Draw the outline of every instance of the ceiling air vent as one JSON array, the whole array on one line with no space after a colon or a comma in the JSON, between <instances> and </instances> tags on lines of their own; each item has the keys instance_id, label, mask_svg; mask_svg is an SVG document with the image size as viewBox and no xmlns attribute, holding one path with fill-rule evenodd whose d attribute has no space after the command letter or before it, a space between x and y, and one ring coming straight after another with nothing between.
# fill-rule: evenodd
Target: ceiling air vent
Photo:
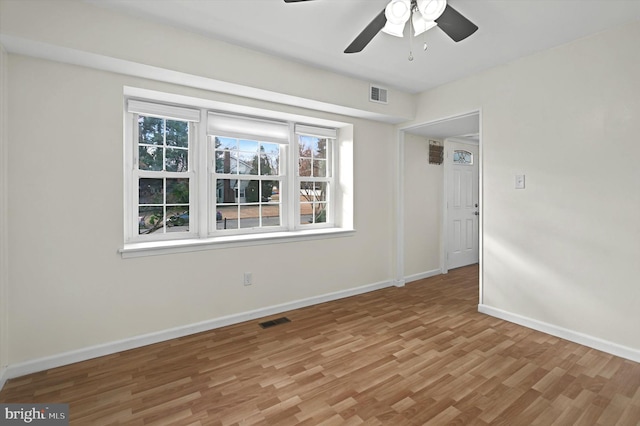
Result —
<instances>
[{"instance_id":1,"label":"ceiling air vent","mask_svg":"<svg viewBox=\"0 0 640 426\"><path fill-rule=\"evenodd\" d=\"M388 103L387 96L387 89L372 85L370 86L369 99L372 102L387 104Z\"/></svg>"}]
</instances>

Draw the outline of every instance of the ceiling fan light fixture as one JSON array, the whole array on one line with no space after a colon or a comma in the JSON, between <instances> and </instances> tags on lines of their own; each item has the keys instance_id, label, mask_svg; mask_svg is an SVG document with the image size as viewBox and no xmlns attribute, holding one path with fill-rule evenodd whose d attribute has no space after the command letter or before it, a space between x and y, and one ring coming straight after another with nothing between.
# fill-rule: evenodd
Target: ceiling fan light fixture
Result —
<instances>
[{"instance_id":1,"label":"ceiling fan light fixture","mask_svg":"<svg viewBox=\"0 0 640 426\"><path fill-rule=\"evenodd\" d=\"M415 12L412 16L412 22L414 30L414 35L417 36L438 25L435 22L424 19L421 14Z\"/></svg>"},{"instance_id":2,"label":"ceiling fan light fixture","mask_svg":"<svg viewBox=\"0 0 640 426\"><path fill-rule=\"evenodd\" d=\"M444 11L447 5L446 0L417 0L416 3L419 11L423 18L427 21L434 21L440 17Z\"/></svg>"},{"instance_id":3,"label":"ceiling fan light fixture","mask_svg":"<svg viewBox=\"0 0 640 426\"><path fill-rule=\"evenodd\" d=\"M383 28L382 31L388 34L398 37L403 37L404 28L406 23L412 15L411 10L411 0L391 0L386 6L385 11L386 23Z\"/></svg>"},{"instance_id":4,"label":"ceiling fan light fixture","mask_svg":"<svg viewBox=\"0 0 640 426\"><path fill-rule=\"evenodd\" d=\"M411 15L411 0L391 0L388 4L385 9L385 14L387 21L395 25L402 25L407 22Z\"/></svg>"},{"instance_id":5,"label":"ceiling fan light fixture","mask_svg":"<svg viewBox=\"0 0 640 426\"><path fill-rule=\"evenodd\" d=\"M396 25L388 21L387 22L384 27L383 26L382 32L398 37L403 37L403 35L405 24L400 24Z\"/></svg>"}]
</instances>

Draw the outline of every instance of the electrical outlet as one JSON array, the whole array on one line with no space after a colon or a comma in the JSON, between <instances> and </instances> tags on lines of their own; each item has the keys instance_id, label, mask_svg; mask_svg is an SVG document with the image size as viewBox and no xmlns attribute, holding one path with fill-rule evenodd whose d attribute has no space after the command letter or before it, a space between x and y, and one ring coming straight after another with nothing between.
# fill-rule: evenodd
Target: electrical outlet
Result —
<instances>
[{"instance_id":1,"label":"electrical outlet","mask_svg":"<svg viewBox=\"0 0 640 426\"><path fill-rule=\"evenodd\" d=\"M515 178L515 188L518 189L525 189L525 175L516 175Z\"/></svg>"},{"instance_id":2,"label":"electrical outlet","mask_svg":"<svg viewBox=\"0 0 640 426\"><path fill-rule=\"evenodd\" d=\"M252 273L250 272L245 272L244 275L244 280L243 282L244 286L248 286L252 285Z\"/></svg>"}]
</instances>

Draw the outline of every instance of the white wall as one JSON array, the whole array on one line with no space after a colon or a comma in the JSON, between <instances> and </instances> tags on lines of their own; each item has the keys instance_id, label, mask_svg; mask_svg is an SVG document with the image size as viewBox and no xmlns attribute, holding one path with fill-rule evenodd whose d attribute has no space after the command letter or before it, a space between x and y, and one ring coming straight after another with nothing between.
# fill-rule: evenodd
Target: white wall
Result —
<instances>
[{"instance_id":1,"label":"white wall","mask_svg":"<svg viewBox=\"0 0 640 426\"><path fill-rule=\"evenodd\" d=\"M8 339L9 327L8 323L9 319L8 314L9 305L8 296L8 271L9 267L8 260L8 167L7 112L7 83L6 79L7 75L7 55L2 45L0 45L0 390L4 382L4 376L8 363Z\"/></svg>"},{"instance_id":2,"label":"white wall","mask_svg":"<svg viewBox=\"0 0 640 426\"><path fill-rule=\"evenodd\" d=\"M422 94L415 123L422 123L482 107L482 123L484 198L481 203L484 228L484 304L487 311L578 339L585 336L591 344L601 343L607 348L640 360L640 261L640 145L637 138L640 133L640 48L640 23L635 23L534 55ZM515 174L526 174L526 190L514 190Z\"/></svg>"},{"instance_id":3,"label":"white wall","mask_svg":"<svg viewBox=\"0 0 640 426\"><path fill-rule=\"evenodd\" d=\"M2 268L0 315L0 365L10 364L8 377L113 349L114 342L138 342L137 338L200 324L214 324L216 320L290 305L302 300L318 300L367 288L390 285L393 277L393 204L380 197L392 193L393 143L396 134L392 125L335 114L326 111L358 111L391 121L414 115L414 96L394 91L394 103L386 106L367 102L368 82L358 81L196 35L120 15L79 1L22 1L0 0L0 36L11 48L1 67L7 67L8 97L2 92L7 104L6 146L9 160L0 188L10 201L0 212L12 226L1 228L8 268ZM123 244L123 98L123 85L333 120L353 123L355 236L129 259L124 259L117 253ZM186 77L183 85L160 82L168 75ZM254 286L242 286L242 272L253 272ZM223 93L198 89L201 83L232 90ZM324 112L300 108L298 102L321 106ZM160 80L139 78L148 74Z\"/></svg>"},{"instance_id":4,"label":"white wall","mask_svg":"<svg viewBox=\"0 0 640 426\"><path fill-rule=\"evenodd\" d=\"M404 275L408 281L432 275L440 271L441 244L440 233L442 218L443 165L429 164L429 139L424 137L407 133L404 137L404 197L405 201L404 216Z\"/></svg>"},{"instance_id":5,"label":"white wall","mask_svg":"<svg viewBox=\"0 0 640 426\"><path fill-rule=\"evenodd\" d=\"M122 260L117 250L123 245L123 141L122 94L124 85L147 88L215 99L218 95L85 68L9 54L9 155L10 201L9 210L10 314L9 364L17 364L80 349L218 318L391 280L392 204L381 199L381 194L390 194L394 130L392 125L354 119L355 236L305 242L216 250ZM242 286L242 272L251 270L255 284L249 287ZM345 121L350 118L317 113L317 117ZM287 110L292 108L267 104L263 107ZM237 98L238 104L259 102Z\"/></svg>"},{"instance_id":6,"label":"white wall","mask_svg":"<svg viewBox=\"0 0 640 426\"><path fill-rule=\"evenodd\" d=\"M414 95L390 89L388 105L368 102L369 82L346 77L291 61L286 61L264 53L232 45L168 26L145 21L137 17L126 16L77 0L0 0L3 10L0 20L0 32L6 37L5 44L48 57L55 53L66 55L82 52L100 56L94 61L121 67L123 61L131 61L130 68L140 70L140 65L156 67L149 71L158 74L166 69L192 76L241 85L243 92L271 92L272 96L280 98L293 97L293 101L310 100L388 117L395 123L413 118L415 111ZM114 58L119 61L115 64L105 58Z\"/></svg>"}]
</instances>

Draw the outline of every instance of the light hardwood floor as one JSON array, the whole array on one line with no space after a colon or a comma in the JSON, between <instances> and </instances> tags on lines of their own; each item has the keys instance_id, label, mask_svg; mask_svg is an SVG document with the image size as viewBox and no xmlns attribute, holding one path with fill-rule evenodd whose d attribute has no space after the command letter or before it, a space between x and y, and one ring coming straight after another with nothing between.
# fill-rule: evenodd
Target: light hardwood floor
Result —
<instances>
[{"instance_id":1,"label":"light hardwood floor","mask_svg":"<svg viewBox=\"0 0 640 426\"><path fill-rule=\"evenodd\" d=\"M477 265L454 270L445 275L411 283L402 288L391 288L285 313L291 322L263 330L253 321L95 359L10 380L0 394L0 402L69 402L72 425L127 424L134 425L163 424L394 425L488 425L640 425L640 364L623 359L478 313Z\"/></svg>"}]
</instances>

